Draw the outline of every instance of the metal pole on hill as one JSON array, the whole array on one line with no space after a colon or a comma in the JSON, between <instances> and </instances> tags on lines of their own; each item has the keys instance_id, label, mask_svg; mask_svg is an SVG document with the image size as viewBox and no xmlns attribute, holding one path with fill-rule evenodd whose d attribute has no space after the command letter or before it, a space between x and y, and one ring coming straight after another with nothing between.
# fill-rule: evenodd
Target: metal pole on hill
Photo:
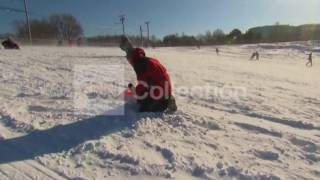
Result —
<instances>
[{"instance_id":1,"label":"metal pole on hill","mask_svg":"<svg viewBox=\"0 0 320 180\"><path fill-rule=\"evenodd\" d=\"M140 27L140 34L141 42L141 46L142 48L144 44L143 43L143 32L141 24Z\"/></svg>"},{"instance_id":2,"label":"metal pole on hill","mask_svg":"<svg viewBox=\"0 0 320 180\"><path fill-rule=\"evenodd\" d=\"M147 37L148 35L147 42L147 46L149 46L150 40L150 34L149 27L150 21L146 21L145 23L147 26Z\"/></svg>"},{"instance_id":3,"label":"metal pole on hill","mask_svg":"<svg viewBox=\"0 0 320 180\"><path fill-rule=\"evenodd\" d=\"M29 16L28 9L27 0L24 0L25 15L26 17L27 29L28 33L27 31L28 34L30 43L32 44L32 36L30 24L29 20Z\"/></svg>"},{"instance_id":4,"label":"metal pole on hill","mask_svg":"<svg viewBox=\"0 0 320 180\"><path fill-rule=\"evenodd\" d=\"M124 15L120 15L119 17L122 25L123 35L125 35L125 23L124 23L126 19L126 16Z\"/></svg>"}]
</instances>

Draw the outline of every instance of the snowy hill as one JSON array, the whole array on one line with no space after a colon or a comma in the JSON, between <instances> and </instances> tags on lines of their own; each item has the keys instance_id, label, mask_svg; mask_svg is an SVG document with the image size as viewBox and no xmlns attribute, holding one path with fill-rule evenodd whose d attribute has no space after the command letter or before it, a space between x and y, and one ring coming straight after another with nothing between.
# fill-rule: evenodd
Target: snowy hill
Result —
<instances>
[{"instance_id":1,"label":"snowy hill","mask_svg":"<svg viewBox=\"0 0 320 180\"><path fill-rule=\"evenodd\" d=\"M262 45L220 46L221 54L217 56L214 47L204 47L200 49L183 47L147 49L147 55L158 58L168 69L174 83L176 97L179 111L174 114L144 113L137 114L130 107L124 108L125 114L108 114L124 106L116 101L115 94L125 88L127 83L136 81L134 73L123 57L123 53L118 48L102 48L24 47L19 51L0 50L0 179L127 179L161 179L165 178L186 179L271 179L320 179L320 63L318 54L314 55L315 67L305 68L306 55L304 51L310 51L310 46L293 44ZM260 51L261 61L249 61L250 56L255 50Z\"/></svg>"}]
</instances>

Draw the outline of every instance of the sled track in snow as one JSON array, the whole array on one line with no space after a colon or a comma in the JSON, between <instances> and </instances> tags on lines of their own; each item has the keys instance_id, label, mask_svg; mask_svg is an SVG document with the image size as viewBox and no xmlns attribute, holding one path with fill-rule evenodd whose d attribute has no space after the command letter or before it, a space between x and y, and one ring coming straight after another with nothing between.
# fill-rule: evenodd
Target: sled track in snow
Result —
<instances>
[{"instance_id":1,"label":"sled track in snow","mask_svg":"<svg viewBox=\"0 0 320 180\"><path fill-rule=\"evenodd\" d=\"M34 160L23 160L25 161L20 161L0 164L0 179L3 180L12 180L10 179L19 180L51 180L49 179L56 180L60 180L69 179L66 177L64 177L49 169ZM1 151L5 152L14 153L15 155L19 155L24 156L24 151L23 149L19 149L15 146L8 143L1 143ZM13 133L9 131L6 127L3 126L2 122L0 122L0 128L1 134L3 139L10 139L10 137ZM6 140L0 140L0 142ZM6 154L0 154L3 155L8 155Z\"/></svg>"},{"instance_id":2,"label":"sled track in snow","mask_svg":"<svg viewBox=\"0 0 320 180\"><path fill-rule=\"evenodd\" d=\"M62 180L67 179L61 176L49 169L48 169L34 161L30 160L27 160L27 161L11 163L9 164L4 164L0 165L0 179L4 179L27 180L44 180L42 179L49 180L49 179L56 180Z\"/></svg>"},{"instance_id":3,"label":"sled track in snow","mask_svg":"<svg viewBox=\"0 0 320 180\"><path fill-rule=\"evenodd\" d=\"M320 127L315 125L311 123L301 121L288 118L279 118L263 114L261 114L254 112L243 110L240 108L229 109L225 108L219 108L214 105L208 104L207 105L207 101L201 101L205 103L193 102L191 102L195 105L196 105L208 108L214 110L222 112L226 112L232 114L237 114L245 116L252 118L254 118L265 121L270 122L281 125L297 129L306 130L316 130L320 131Z\"/></svg>"}]
</instances>

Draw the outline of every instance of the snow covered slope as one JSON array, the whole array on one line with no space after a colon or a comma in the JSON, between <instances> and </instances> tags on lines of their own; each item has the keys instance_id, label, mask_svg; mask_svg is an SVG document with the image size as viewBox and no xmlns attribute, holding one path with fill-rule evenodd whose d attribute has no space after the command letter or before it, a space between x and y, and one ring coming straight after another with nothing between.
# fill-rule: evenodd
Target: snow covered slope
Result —
<instances>
[{"instance_id":1,"label":"snow covered slope","mask_svg":"<svg viewBox=\"0 0 320 180\"><path fill-rule=\"evenodd\" d=\"M204 47L200 49L189 47L147 49L147 55L157 58L166 65L174 83L179 111L174 114L135 113L128 108L124 116L115 115L109 116L81 114L77 110L79 104L75 104L75 91L87 100L99 98L108 101L113 94L111 89L115 86L121 89L129 82L135 82L135 76L133 71L123 58L123 54L118 48L87 48L25 47L20 51L0 51L0 179L127 179L161 179L165 178L188 179L320 179L320 70L319 55L315 54L315 66L309 69L304 66L307 56L301 51L309 48L292 48L284 45L280 48L260 45L243 45L241 46L220 46L221 56L215 55L215 47ZM84 91L75 88L74 81L79 66L111 66L115 64L123 66L125 73L112 78L116 83L109 81L111 72L98 71L92 70L92 76L98 76L106 83L102 86L94 82L85 82L89 84ZM259 49L262 61L249 61L250 54ZM243 90L236 96L229 96L228 92L239 90ZM106 106L97 102L95 108L102 109ZM112 74L120 71L116 68Z\"/></svg>"}]
</instances>

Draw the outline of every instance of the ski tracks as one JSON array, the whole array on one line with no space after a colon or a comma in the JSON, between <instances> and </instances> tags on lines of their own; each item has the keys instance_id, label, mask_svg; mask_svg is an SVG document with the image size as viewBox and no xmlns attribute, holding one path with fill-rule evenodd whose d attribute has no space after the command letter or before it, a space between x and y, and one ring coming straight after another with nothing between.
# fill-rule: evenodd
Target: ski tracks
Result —
<instances>
[{"instance_id":1,"label":"ski tracks","mask_svg":"<svg viewBox=\"0 0 320 180\"><path fill-rule=\"evenodd\" d=\"M66 178L61 176L55 172L50 169L47 168L34 160L26 160L24 161L13 162L11 163L0 164L0 179L3 180L12 180L10 179L19 180L63 180L68 178ZM18 134L16 134L10 131L10 130L3 126L2 122L0 120L0 141L5 139L9 139ZM1 147L3 151L15 153L19 153L23 156L23 150L9 144L4 144L5 147Z\"/></svg>"}]
</instances>

